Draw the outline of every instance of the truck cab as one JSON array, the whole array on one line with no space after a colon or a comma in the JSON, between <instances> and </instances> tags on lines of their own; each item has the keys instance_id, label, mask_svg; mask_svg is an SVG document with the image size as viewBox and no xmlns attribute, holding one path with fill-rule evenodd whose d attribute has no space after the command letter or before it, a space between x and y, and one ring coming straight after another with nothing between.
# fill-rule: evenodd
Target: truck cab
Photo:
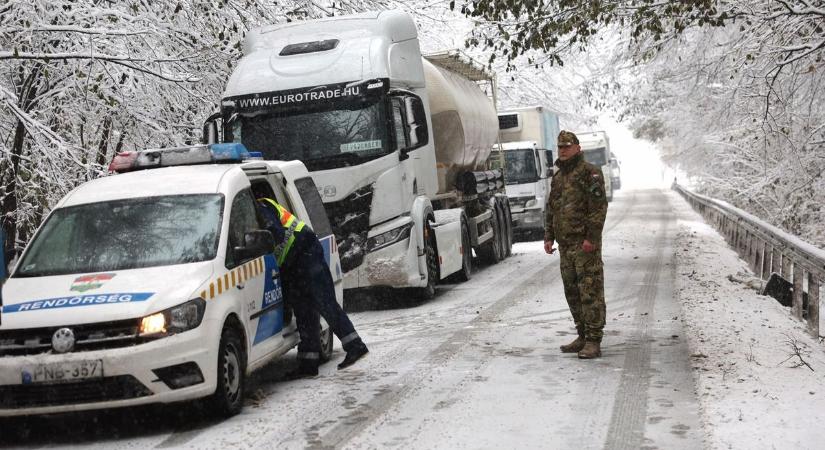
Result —
<instances>
[{"instance_id":1,"label":"truck cab","mask_svg":"<svg viewBox=\"0 0 825 450\"><path fill-rule=\"evenodd\" d=\"M496 150L491 155L491 166L498 167L503 162L505 176L506 190L512 213L512 222L513 230L517 237L527 236L531 234L535 236L543 235L544 225L544 209L553 171L553 155L552 150L544 148L536 141L503 142L500 156Z\"/></svg>"},{"instance_id":2,"label":"truck cab","mask_svg":"<svg viewBox=\"0 0 825 450\"><path fill-rule=\"evenodd\" d=\"M259 192L273 198L315 229L321 242L335 282L338 301L342 301L341 272L335 242L314 182L301 162L258 161L240 145L226 144L120 153L109 168L119 174L96 179L79 186L59 201L31 240L3 288L0 309L0 416L41 414L200 399L222 415L236 414L242 407L246 375L294 347L299 339L290 309L284 302L272 235L261 227L254 194ZM332 333L326 325L322 330L323 358L331 357Z\"/></svg>"},{"instance_id":3,"label":"truck cab","mask_svg":"<svg viewBox=\"0 0 825 450\"><path fill-rule=\"evenodd\" d=\"M585 160L601 169L605 185L605 191L608 202L613 200L614 189L610 157L611 153L609 139L605 131L591 131L577 134L583 154Z\"/></svg>"},{"instance_id":4,"label":"truck cab","mask_svg":"<svg viewBox=\"0 0 825 450\"><path fill-rule=\"evenodd\" d=\"M558 113L542 106L534 106L499 112L498 117L503 153L503 158L499 158L496 151L491 157L494 166L499 164L495 162L498 158L504 161L506 191L512 210L512 226L517 237L536 238L540 240L543 236L546 200L550 187L550 181L553 174L554 154L557 150L556 141L560 131Z\"/></svg>"},{"instance_id":5,"label":"truck cab","mask_svg":"<svg viewBox=\"0 0 825 450\"><path fill-rule=\"evenodd\" d=\"M612 187L615 191L621 189L621 168L620 163L616 155L611 152L610 161L611 175L610 175Z\"/></svg>"}]
</instances>

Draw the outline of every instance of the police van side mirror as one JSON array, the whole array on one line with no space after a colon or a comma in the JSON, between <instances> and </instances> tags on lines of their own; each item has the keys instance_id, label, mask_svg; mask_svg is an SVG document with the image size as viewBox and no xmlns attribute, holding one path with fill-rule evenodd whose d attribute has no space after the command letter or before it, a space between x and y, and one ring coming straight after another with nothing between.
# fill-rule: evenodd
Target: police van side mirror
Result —
<instances>
[{"instance_id":1,"label":"police van side mirror","mask_svg":"<svg viewBox=\"0 0 825 450\"><path fill-rule=\"evenodd\" d=\"M274 251L274 239L270 231L266 230L254 230L244 233L244 246L240 246L234 247L233 252L234 256L237 261L241 261L257 257Z\"/></svg>"}]
</instances>

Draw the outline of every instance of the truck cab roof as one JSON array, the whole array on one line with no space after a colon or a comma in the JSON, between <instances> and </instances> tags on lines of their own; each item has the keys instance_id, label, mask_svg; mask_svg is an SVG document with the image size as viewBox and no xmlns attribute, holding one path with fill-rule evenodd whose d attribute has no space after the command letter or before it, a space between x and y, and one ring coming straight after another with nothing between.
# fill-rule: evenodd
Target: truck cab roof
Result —
<instances>
[{"instance_id":1,"label":"truck cab roof","mask_svg":"<svg viewBox=\"0 0 825 450\"><path fill-rule=\"evenodd\" d=\"M540 148L538 142L534 141L518 141L514 142L501 143L502 149L506 151L509 150L532 149Z\"/></svg>"}]
</instances>

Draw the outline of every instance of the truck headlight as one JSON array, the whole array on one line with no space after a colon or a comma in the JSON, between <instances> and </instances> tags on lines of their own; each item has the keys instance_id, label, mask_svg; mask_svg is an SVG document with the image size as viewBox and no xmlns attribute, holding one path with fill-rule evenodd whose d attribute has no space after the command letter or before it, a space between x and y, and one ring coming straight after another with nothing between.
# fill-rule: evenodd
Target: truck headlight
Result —
<instances>
[{"instance_id":1,"label":"truck headlight","mask_svg":"<svg viewBox=\"0 0 825 450\"><path fill-rule=\"evenodd\" d=\"M526 209L532 209L539 208L542 206L544 199L543 197L531 197L530 199L525 202L524 207Z\"/></svg>"},{"instance_id":2,"label":"truck headlight","mask_svg":"<svg viewBox=\"0 0 825 450\"><path fill-rule=\"evenodd\" d=\"M205 301L199 297L179 305L142 318L139 329L139 335L142 337L164 337L193 329L199 326L203 318L205 310Z\"/></svg>"},{"instance_id":3,"label":"truck headlight","mask_svg":"<svg viewBox=\"0 0 825 450\"><path fill-rule=\"evenodd\" d=\"M402 226L369 238L367 242L367 250L371 252L401 241L409 237L413 224L412 222L411 222Z\"/></svg>"}]
</instances>

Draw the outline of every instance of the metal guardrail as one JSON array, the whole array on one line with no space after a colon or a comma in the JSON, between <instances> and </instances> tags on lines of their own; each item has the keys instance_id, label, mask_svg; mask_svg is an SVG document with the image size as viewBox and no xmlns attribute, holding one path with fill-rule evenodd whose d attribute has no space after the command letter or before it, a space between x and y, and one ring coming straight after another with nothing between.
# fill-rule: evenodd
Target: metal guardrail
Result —
<instances>
[{"instance_id":1,"label":"metal guardrail","mask_svg":"<svg viewBox=\"0 0 825 450\"><path fill-rule=\"evenodd\" d=\"M822 251L811 245L794 238L789 234L758 219L752 215L721 201L693 193L675 183L673 189L682 195L691 205L698 212L723 235L729 244L749 265L753 272L765 281L774 273L793 284L791 312L794 317L807 322L809 332L815 337L819 337L820 321L820 296L822 284L825 280L825 258Z\"/></svg>"}]
</instances>

